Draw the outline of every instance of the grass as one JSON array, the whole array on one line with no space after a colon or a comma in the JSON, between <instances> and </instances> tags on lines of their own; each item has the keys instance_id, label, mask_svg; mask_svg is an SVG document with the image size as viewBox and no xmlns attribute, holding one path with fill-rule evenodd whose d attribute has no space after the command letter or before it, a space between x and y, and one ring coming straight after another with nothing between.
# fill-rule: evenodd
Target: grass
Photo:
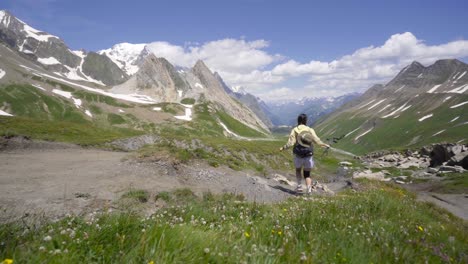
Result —
<instances>
[{"instance_id":1,"label":"grass","mask_svg":"<svg viewBox=\"0 0 468 264\"><path fill-rule=\"evenodd\" d=\"M9 106L13 115L18 116L40 119L57 120L78 123L83 123L87 122L82 113L73 105L68 101L62 98L47 95L35 87L28 85L17 85L17 84L0 87L0 106L5 105Z\"/></svg>"},{"instance_id":2,"label":"grass","mask_svg":"<svg viewBox=\"0 0 468 264\"><path fill-rule=\"evenodd\" d=\"M93 214L88 217L69 217L57 222L50 222L37 229L28 230L19 223L0 226L0 257L13 259L17 263L80 263L84 262L101 263L315 263L466 263L468 259L468 227L466 223L429 204L415 201L414 196L391 185L363 181L366 186L366 191L356 193L348 192L332 197L296 198L277 204L270 205L244 202L241 198L228 194L220 196L206 194L199 198L188 195L184 201L170 204L147 218L132 213Z\"/></svg>"},{"instance_id":3,"label":"grass","mask_svg":"<svg viewBox=\"0 0 468 264\"><path fill-rule=\"evenodd\" d=\"M103 103L112 106L124 108L129 108L134 107L131 105L119 102L115 99L111 97L99 94L89 92L82 90L78 90L80 91L73 92L73 96L80 99L84 100L90 103Z\"/></svg>"},{"instance_id":4,"label":"grass","mask_svg":"<svg viewBox=\"0 0 468 264\"><path fill-rule=\"evenodd\" d=\"M193 98L185 98L181 100L181 103L184 104L191 105L195 104L196 100Z\"/></svg>"},{"instance_id":5,"label":"grass","mask_svg":"<svg viewBox=\"0 0 468 264\"><path fill-rule=\"evenodd\" d=\"M335 146L360 155L372 151L387 149L401 150L407 148L418 148L432 143L445 142L455 142L466 138L466 125L455 126L458 123L462 123L468 121L466 106L451 109L450 106L468 100L468 95L461 95L454 98L436 109L431 108L435 97L441 95L433 94L425 94L420 96L418 106L410 108L406 111L400 114L398 118L389 118L385 119L373 117L365 116L361 114L354 116L354 113L346 112L332 116L327 120L317 125L318 134L326 138L340 137L352 131L365 123L367 124L345 138L341 139ZM356 142L355 138L367 130L372 127L375 128ZM418 123L418 119L430 113L434 114L431 118ZM456 123L450 123L451 119L460 116ZM436 136L434 134L442 130L446 130Z\"/></svg>"},{"instance_id":6,"label":"grass","mask_svg":"<svg viewBox=\"0 0 468 264\"><path fill-rule=\"evenodd\" d=\"M147 202L149 197L149 193L147 191L143 190L131 190L122 195L122 198L133 199L143 203Z\"/></svg>"},{"instance_id":7,"label":"grass","mask_svg":"<svg viewBox=\"0 0 468 264\"><path fill-rule=\"evenodd\" d=\"M444 174L443 179L443 180L436 182L433 183L433 187L431 187L431 191L434 192L441 193L464 194L468 193L468 172L463 172L465 173L450 173Z\"/></svg>"},{"instance_id":8,"label":"grass","mask_svg":"<svg viewBox=\"0 0 468 264\"><path fill-rule=\"evenodd\" d=\"M104 128L96 126L90 122L80 123L61 121L33 119L22 117L0 117L0 136L26 136L35 139L74 143L84 145L97 145L114 140L134 136L140 135L144 132L121 128Z\"/></svg>"}]
</instances>

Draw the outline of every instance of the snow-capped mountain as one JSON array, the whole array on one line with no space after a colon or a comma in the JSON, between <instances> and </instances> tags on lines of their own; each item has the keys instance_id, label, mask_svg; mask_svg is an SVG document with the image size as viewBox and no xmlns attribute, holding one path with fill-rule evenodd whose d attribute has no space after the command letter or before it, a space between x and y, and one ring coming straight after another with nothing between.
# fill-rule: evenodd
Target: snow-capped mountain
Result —
<instances>
[{"instance_id":1,"label":"snow-capped mountain","mask_svg":"<svg viewBox=\"0 0 468 264\"><path fill-rule=\"evenodd\" d=\"M107 57L93 52L79 51L71 51L60 38L33 28L15 17L6 11L0 10L0 41L4 43L10 48L17 51L24 57L36 63L46 69L56 74L71 80L93 82L102 85L114 85L122 82L127 79L128 75L124 72Z\"/></svg>"},{"instance_id":2,"label":"snow-capped mountain","mask_svg":"<svg viewBox=\"0 0 468 264\"><path fill-rule=\"evenodd\" d=\"M109 57L112 61L129 75L133 75L137 72L142 61L143 54L147 53L149 52L143 52L145 48L146 44L119 43L108 49L98 51L97 53Z\"/></svg>"},{"instance_id":3,"label":"snow-capped mountain","mask_svg":"<svg viewBox=\"0 0 468 264\"><path fill-rule=\"evenodd\" d=\"M309 124L312 124L321 117L332 112L347 102L353 100L361 94L355 93L335 97L311 98L305 97L295 101L286 101L266 102L267 112L274 125L279 126L283 125L294 126L297 122L297 116L302 113L308 114L308 120Z\"/></svg>"},{"instance_id":4,"label":"snow-capped mountain","mask_svg":"<svg viewBox=\"0 0 468 264\"><path fill-rule=\"evenodd\" d=\"M468 142L468 64L454 59L436 61L433 65L426 67L418 62L414 62L401 70L395 78L385 85L375 85L369 89L360 97L346 104L327 118L317 126L319 132L329 137L341 138L341 146L350 150L363 151L405 146L417 146L445 140L452 142Z\"/></svg>"}]
</instances>

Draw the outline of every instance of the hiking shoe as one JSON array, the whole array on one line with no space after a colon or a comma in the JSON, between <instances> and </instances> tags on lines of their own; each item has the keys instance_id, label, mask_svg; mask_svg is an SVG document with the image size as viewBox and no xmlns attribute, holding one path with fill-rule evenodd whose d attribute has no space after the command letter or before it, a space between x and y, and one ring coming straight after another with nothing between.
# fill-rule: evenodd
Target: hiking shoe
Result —
<instances>
[{"instance_id":1,"label":"hiking shoe","mask_svg":"<svg viewBox=\"0 0 468 264\"><path fill-rule=\"evenodd\" d=\"M313 190L312 186L307 186L307 193L310 194L312 193L312 188Z\"/></svg>"},{"instance_id":2,"label":"hiking shoe","mask_svg":"<svg viewBox=\"0 0 468 264\"><path fill-rule=\"evenodd\" d=\"M303 189L301 185L298 185L295 190L297 193L303 193L304 190Z\"/></svg>"}]
</instances>

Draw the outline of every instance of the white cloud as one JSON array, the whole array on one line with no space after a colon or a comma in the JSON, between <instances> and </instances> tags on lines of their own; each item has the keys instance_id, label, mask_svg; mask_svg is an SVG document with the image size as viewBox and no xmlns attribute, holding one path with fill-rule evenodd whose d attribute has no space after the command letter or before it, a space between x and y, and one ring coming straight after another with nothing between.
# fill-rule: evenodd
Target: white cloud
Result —
<instances>
[{"instance_id":1,"label":"white cloud","mask_svg":"<svg viewBox=\"0 0 468 264\"><path fill-rule=\"evenodd\" d=\"M260 71L266 66L271 64L281 58L279 55L272 55L263 50L268 47L269 43L264 40L246 41L242 39L223 39L204 43L202 46L195 43L189 43L184 47L171 44L167 42L154 42L147 45L147 48L157 56L166 58L172 63L179 66L188 67L192 67L197 60L203 60L211 70L219 72L225 81L231 85L258 84L266 84L278 82L284 79L280 76L274 76L270 73Z\"/></svg>"},{"instance_id":2,"label":"white cloud","mask_svg":"<svg viewBox=\"0 0 468 264\"><path fill-rule=\"evenodd\" d=\"M265 50L270 46L268 42L264 40L245 41L244 39L225 39L199 44L188 43L185 47L173 45L166 42L155 42L148 45L149 49L158 56L166 58L174 64L187 67L192 67L196 60L201 59L214 71L218 71L228 85L244 87L247 91L255 94L266 100L284 99L292 94L300 92L318 97L323 96L334 96L357 91L362 91L377 83L384 84L389 81L404 67L416 60L427 66L440 59L456 58L461 59L468 57L468 40L459 40L438 45L428 45L408 31L404 33L392 35L382 46L370 46L359 49L353 53L331 61L321 61L313 60L304 64L293 59L282 61L283 56L269 53ZM305 79L301 84L289 85L288 81L299 78Z\"/></svg>"},{"instance_id":3,"label":"white cloud","mask_svg":"<svg viewBox=\"0 0 468 264\"><path fill-rule=\"evenodd\" d=\"M404 67L416 60L427 66L440 59L458 58L459 59L468 57L468 41L464 40L453 41L445 44L430 46L426 45L422 40L418 40L411 32L393 35L381 46L376 47L372 46L359 49L353 53L330 62L314 61L302 64L292 60L286 62L275 66L272 72L276 75L285 77L290 76L307 76L309 80L305 87L314 93L318 93L324 96L332 96L357 91L362 91L377 83L385 84L393 77Z\"/></svg>"}]
</instances>

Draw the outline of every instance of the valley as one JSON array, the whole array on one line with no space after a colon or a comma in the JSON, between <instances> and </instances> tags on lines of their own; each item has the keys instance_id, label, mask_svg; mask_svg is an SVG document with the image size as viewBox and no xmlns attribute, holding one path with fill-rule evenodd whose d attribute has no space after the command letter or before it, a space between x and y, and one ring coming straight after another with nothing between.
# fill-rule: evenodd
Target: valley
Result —
<instances>
[{"instance_id":1,"label":"valley","mask_svg":"<svg viewBox=\"0 0 468 264\"><path fill-rule=\"evenodd\" d=\"M203 59L189 60L184 57L174 60L159 56L156 47L168 47L163 42L143 44L121 43L99 51L73 50L59 37L33 28L6 10L0 10L0 257L6 260L13 255L16 262L50 263L186 263L384 263L388 262L427 263L466 263L468 259L468 199L468 64L456 59L440 59L427 66L415 61L405 67L387 83L374 85L361 94L355 92L334 96L312 98L300 93L296 101L289 99L267 102L237 86L229 86L225 80L234 78L228 73L215 71ZM297 194L292 152L279 150L286 142L300 112L309 115L309 124L323 141L331 145L329 149L315 148L312 175L315 184L311 194ZM293 84L300 79L288 66L299 64L290 60L285 67L272 68L269 72L243 73L248 80L266 78L269 85L284 76L274 76L283 71L294 77ZM322 63L313 62L300 70L306 72ZM264 53L258 52L251 59L264 58ZM333 60L331 68L344 66ZM318 75L326 74L329 68L318 71ZM291 92L288 88L280 88L285 95ZM273 61L287 58L275 55ZM260 41L249 45L267 45ZM204 52L194 47L191 52Z\"/></svg>"}]
</instances>

